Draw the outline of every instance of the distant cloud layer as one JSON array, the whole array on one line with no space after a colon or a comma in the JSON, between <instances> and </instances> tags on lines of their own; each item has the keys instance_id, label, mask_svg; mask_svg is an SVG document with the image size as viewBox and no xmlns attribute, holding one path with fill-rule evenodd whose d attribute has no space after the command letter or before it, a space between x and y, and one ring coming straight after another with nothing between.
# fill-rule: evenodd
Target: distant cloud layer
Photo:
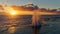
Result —
<instances>
[{"instance_id":1,"label":"distant cloud layer","mask_svg":"<svg viewBox=\"0 0 60 34\"><path fill-rule=\"evenodd\" d=\"M6 5L6 3L11 5L15 4L16 5L20 4L18 5L23 5L27 3L28 2L32 2L32 3L37 5L42 8L59 8L60 6L60 0L0 0L0 3L5 3Z\"/></svg>"}]
</instances>

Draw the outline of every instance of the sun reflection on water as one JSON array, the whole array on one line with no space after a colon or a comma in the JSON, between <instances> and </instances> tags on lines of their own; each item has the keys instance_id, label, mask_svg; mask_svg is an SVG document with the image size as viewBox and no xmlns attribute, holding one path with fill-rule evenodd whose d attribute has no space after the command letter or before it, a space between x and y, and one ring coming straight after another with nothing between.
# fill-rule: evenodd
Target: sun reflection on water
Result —
<instances>
[{"instance_id":1,"label":"sun reflection on water","mask_svg":"<svg viewBox=\"0 0 60 34\"><path fill-rule=\"evenodd\" d=\"M12 26L10 28L9 26L8 32L10 33L14 33L16 31L16 27Z\"/></svg>"}]
</instances>

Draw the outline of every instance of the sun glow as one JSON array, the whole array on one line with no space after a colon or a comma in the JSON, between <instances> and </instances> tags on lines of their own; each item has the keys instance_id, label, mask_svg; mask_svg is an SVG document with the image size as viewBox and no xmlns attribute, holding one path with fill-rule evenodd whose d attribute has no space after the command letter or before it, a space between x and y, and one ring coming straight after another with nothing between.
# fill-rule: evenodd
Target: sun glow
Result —
<instances>
[{"instance_id":1,"label":"sun glow","mask_svg":"<svg viewBox=\"0 0 60 34\"><path fill-rule=\"evenodd\" d=\"M19 12L10 7L7 7L6 10L9 15L17 15L18 13Z\"/></svg>"},{"instance_id":2,"label":"sun glow","mask_svg":"<svg viewBox=\"0 0 60 34\"><path fill-rule=\"evenodd\" d=\"M13 10L9 12L11 15L16 15L17 13L17 12Z\"/></svg>"}]
</instances>

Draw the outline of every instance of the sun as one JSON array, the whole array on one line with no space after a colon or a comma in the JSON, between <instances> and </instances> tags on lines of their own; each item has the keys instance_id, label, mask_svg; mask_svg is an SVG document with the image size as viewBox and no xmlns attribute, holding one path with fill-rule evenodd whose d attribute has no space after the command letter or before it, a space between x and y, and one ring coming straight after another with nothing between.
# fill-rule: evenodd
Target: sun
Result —
<instances>
[{"instance_id":1,"label":"sun","mask_svg":"<svg viewBox=\"0 0 60 34\"><path fill-rule=\"evenodd\" d=\"M16 15L17 14L16 11L11 11L10 14L12 15Z\"/></svg>"},{"instance_id":2,"label":"sun","mask_svg":"<svg viewBox=\"0 0 60 34\"><path fill-rule=\"evenodd\" d=\"M10 15L17 15L18 13L19 12L10 7L7 7L5 11L8 11L5 13L8 13Z\"/></svg>"},{"instance_id":3,"label":"sun","mask_svg":"<svg viewBox=\"0 0 60 34\"><path fill-rule=\"evenodd\" d=\"M13 15L17 15L17 11L13 10L12 10L8 12L10 13L8 14Z\"/></svg>"}]
</instances>

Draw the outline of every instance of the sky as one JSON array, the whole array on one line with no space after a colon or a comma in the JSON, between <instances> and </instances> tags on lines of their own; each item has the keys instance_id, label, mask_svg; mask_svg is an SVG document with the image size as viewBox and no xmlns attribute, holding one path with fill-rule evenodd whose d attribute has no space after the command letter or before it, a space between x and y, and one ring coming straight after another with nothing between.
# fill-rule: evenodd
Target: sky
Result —
<instances>
[{"instance_id":1,"label":"sky","mask_svg":"<svg viewBox=\"0 0 60 34\"><path fill-rule=\"evenodd\" d=\"M15 5L24 5L29 2L39 6L41 8L52 8L53 9L60 8L60 0L0 0L0 3L4 4Z\"/></svg>"}]
</instances>

